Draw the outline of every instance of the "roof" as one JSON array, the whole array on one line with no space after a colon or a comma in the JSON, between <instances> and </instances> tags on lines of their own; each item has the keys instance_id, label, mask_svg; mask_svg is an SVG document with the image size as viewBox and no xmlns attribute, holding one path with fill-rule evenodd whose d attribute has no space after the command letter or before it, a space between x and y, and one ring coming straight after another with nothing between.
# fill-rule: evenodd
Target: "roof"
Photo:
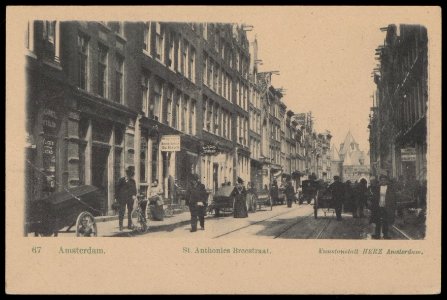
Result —
<instances>
[{"instance_id":1,"label":"roof","mask_svg":"<svg viewBox=\"0 0 447 300\"><path fill-rule=\"evenodd\" d=\"M341 161L341 159L339 155L338 149L337 149L336 145L332 145L331 150L331 160L334 161Z\"/></svg>"},{"instance_id":2,"label":"roof","mask_svg":"<svg viewBox=\"0 0 447 300\"><path fill-rule=\"evenodd\" d=\"M345 155L349 148L351 151L355 150L359 150L358 148L358 144L355 140L350 131L348 131L343 143L340 144L340 148L339 153L341 155Z\"/></svg>"}]
</instances>

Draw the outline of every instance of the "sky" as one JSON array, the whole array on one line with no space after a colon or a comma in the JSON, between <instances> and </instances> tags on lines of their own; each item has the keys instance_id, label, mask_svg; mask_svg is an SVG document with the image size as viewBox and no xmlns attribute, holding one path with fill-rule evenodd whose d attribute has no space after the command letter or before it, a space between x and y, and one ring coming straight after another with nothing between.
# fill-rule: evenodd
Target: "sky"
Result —
<instances>
[{"instance_id":1,"label":"sky","mask_svg":"<svg viewBox=\"0 0 447 300\"><path fill-rule=\"evenodd\" d=\"M375 50L384 40L386 34L379 29L387 25L382 23L369 23L361 22L362 15L350 16L329 13L319 10L298 14L295 18L285 18L278 22L252 22L254 29L249 34L250 40L256 35L258 42L258 55L263 64L259 71L279 70L281 75L273 75L272 82L275 87L282 87L287 90L283 100L289 109L296 113L312 111L316 132L322 132L328 129L333 136L332 141L338 148L349 130L360 145L361 150L369 151L368 135L369 114L375 87L371 73L377 62L374 58Z\"/></svg>"}]
</instances>

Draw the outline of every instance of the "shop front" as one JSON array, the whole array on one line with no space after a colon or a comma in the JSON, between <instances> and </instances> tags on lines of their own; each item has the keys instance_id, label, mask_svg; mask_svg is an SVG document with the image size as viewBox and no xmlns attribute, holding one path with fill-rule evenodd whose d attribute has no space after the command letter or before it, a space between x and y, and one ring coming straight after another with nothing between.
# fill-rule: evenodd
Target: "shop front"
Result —
<instances>
[{"instance_id":1,"label":"shop front","mask_svg":"<svg viewBox=\"0 0 447 300\"><path fill-rule=\"evenodd\" d=\"M198 173L198 142L196 138L182 133L172 128L153 120L141 117L137 122L140 129L138 135L138 142L135 148L139 149L139 154L136 158L136 181L138 186L139 192L145 196L149 195L155 187L155 182L159 182L157 189L161 190L165 199L169 199L174 204L180 204L180 200L177 194L179 189L185 190L190 183L191 175Z\"/></svg>"}]
</instances>

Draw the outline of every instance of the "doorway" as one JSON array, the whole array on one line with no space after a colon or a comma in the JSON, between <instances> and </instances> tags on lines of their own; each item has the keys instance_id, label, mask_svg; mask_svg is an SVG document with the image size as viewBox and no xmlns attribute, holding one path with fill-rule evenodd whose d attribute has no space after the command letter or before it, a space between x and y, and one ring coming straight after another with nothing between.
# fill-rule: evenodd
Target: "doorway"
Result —
<instances>
[{"instance_id":1,"label":"doorway","mask_svg":"<svg viewBox=\"0 0 447 300\"><path fill-rule=\"evenodd\" d=\"M107 208L108 194L108 157L110 152L108 147L96 146L92 146L92 184L99 189L101 194L103 197L101 204L101 210L106 212Z\"/></svg>"},{"instance_id":2,"label":"doorway","mask_svg":"<svg viewBox=\"0 0 447 300\"><path fill-rule=\"evenodd\" d=\"M218 189L218 175L219 165L217 163L213 163L213 185L214 191L215 193Z\"/></svg>"}]
</instances>

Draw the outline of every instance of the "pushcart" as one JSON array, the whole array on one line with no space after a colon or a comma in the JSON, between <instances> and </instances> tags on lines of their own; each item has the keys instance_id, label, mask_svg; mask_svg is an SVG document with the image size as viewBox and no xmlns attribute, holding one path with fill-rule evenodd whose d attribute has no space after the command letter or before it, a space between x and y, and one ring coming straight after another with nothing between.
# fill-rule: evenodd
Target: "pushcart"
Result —
<instances>
[{"instance_id":1,"label":"pushcart","mask_svg":"<svg viewBox=\"0 0 447 300\"><path fill-rule=\"evenodd\" d=\"M104 197L96 186L84 185L54 193L48 197L31 202L29 206L27 221L27 233L34 233L35 236L57 236L62 232L75 232L77 237L90 237L98 235L95 217L101 215L101 204L104 200ZM76 230L71 230L74 226ZM60 231L65 228L67 230Z\"/></svg>"}]
</instances>

